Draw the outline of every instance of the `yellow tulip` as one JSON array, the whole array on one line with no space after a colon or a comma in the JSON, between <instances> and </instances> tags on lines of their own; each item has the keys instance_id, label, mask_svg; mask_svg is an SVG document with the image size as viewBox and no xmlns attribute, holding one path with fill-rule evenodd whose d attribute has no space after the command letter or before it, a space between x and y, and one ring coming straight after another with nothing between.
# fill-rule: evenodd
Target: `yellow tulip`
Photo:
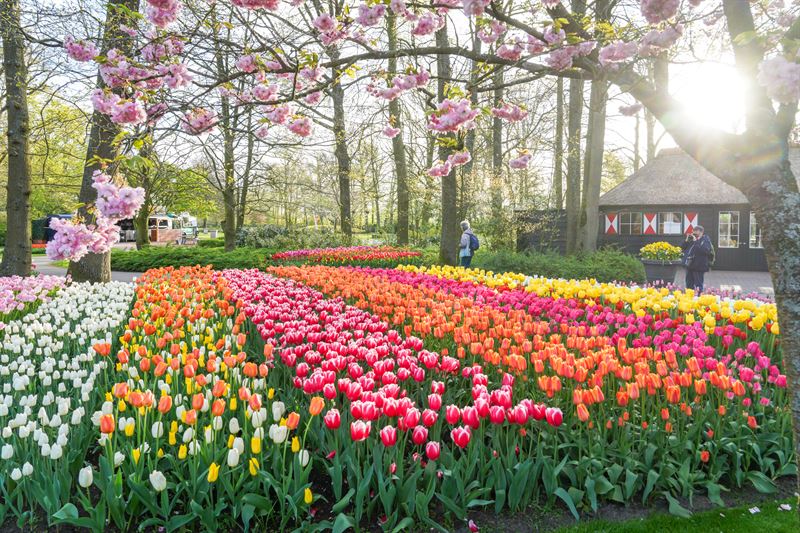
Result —
<instances>
[{"instance_id":1,"label":"yellow tulip","mask_svg":"<svg viewBox=\"0 0 800 533\"><path fill-rule=\"evenodd\" d=\"M218 479L220 466L213 462L209 467L208 476L207 474L207 479L209 483L214 483Z\"/></svg>"},{"instance_id":2,"label":"yellow tulip","mask_svg":"<svg viewBox=\"0 0 800 533\"><path fill-rule=\"evenodd\" d=\"M178 454L178 458L182 460L186 458L187 454L187 448L185 444L182 444L179 448Z\"/></svg>"},{"instance_id":3,"label":"yellow tulip","mask_svg":"<svg viewBox=\"0 0 800 533\"><path fill-rule=\"evenodd\" d=\"M293 453L295 453L299 452L300 448L300 443L299 439L296 435L292 440L291 443L291 449Z\"/></svg>"},{"instance_id":4,"label":"yellow tulip","mask_svg":"<svg viewBox=\"0 0 800 533\"><path fill-rule=\"evenodd\" d=\"M168 443L172 446L174 446L176 443L176 432L169 432L168 437Z\"/></svg>"},{"instance_id":5,"label":"yellow tulip","mask_svg":"<svg viewBox=\"0 0 800 533\"><path fill-rule=\"evenodd\" d=\"M251 450L253 454L257 454L261 453L262 447L262 443L261 438L257 437L252 437L251 440Z\"/></svg>"},{"instance_id":6,"label":"yellow tulip","mask_svg":"<svg viewBox=\"0 0 800 533\"><path fill-rule=\"evenodd\" d=\"M132 450L132 457L135 464L138 464L138 462L140 458L141 453L139 448L136 448Z\"/></svg>"},{"instance_id":7,"label":"yellow tulip","mask_svg":"<svg viewBox=\"0 0 800 533\"><path fill-rule=\"evenodd\" d=\"M304 501L305 503L310 505L311 504L313 500L313 496L312 492L310 488L306 488L304 492Z\"/></svg>"},{"instance_id":8,"label":"yellow tulip","mask_svg":"<svg viewBox=\"0 0 800 533\"><path fill-rule=\"evenodd\" d=\"M124 400L120 399L118 403L118 411L123 412L126 410L126 404Z\"/></svg>"},{"instance_id":9,"label":"yellow tulip","mask_svg":"<svg viewBox=\"0 0 800 533\"><path fill-rule=\"evenodd\" d=\"M259 466L258 460L255 458L250 458L249 463L249 471L251 475L252 476L256 476L258 472Z\"/></svg>"},{"instance_id":10,"label":"yellow tulip","mask_svg":"<svg viewBox=\"0 0 800 533\"><path fill-rule=\"evenodd\" d=\"M124 432L127 437L131 437L134 435L135 429L135 422L130 422L132 423L128 423L125 427Z\"/></svg>"}]
</instances>

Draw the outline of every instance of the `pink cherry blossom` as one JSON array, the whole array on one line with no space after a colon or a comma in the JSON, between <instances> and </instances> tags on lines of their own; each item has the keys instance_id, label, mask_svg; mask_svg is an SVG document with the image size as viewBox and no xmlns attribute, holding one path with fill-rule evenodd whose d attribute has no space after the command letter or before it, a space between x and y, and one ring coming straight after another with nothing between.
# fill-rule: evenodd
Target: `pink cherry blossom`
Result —
<instances>
[{"instance_id":1,"label":"pink cherry blossom","mask_svg":"<svg viewBox=\"0 0 800 533\"><path fill-rule=\"evenodd\" d=\"M292 114L292 110L289 104L276 105L266 112L266 116L272 123L277 124L284 124Z\"/></svg>"},{"instance_id":2,"label":"pink cherry blossom","mask_svg":"<svg viewBox=\"0 0 800 533\"><path fill-rule=\"evenodd\" d=\"M522 120L526 118L528 114L528 112L513 104L507 103L498 108L492 108L491 113L494 116L510 122L514 122Z\"/></svg>"},{"instance_id":3,"label":"pink cherry blossom","mask_svg":"<svg viewBox=\"0 0 800 533\"><path fill-rule=\"evenodd\" d=\"M679 24L669 26L662 30L650 30L641 40L639 50L639 54L645 57L659 54L662 51L674 45L683 34L683 26Z\"/></svg>"},{"instance_id":4,"label":"pink cherry blossom","mask_svg":"<svg viewBox=\"0 0 800 533\"><path fill-rule=\"evenodd\" d=\"M80 40L81 41L76 41L72 36L68 35L64 37L64 46L69 56L76 61L84 62L93 60L97 56L99 55L99 51L93 43Z\"/></svg>"},{"instance_id":5,"label":"pink cherry blossom","mask_svg":"<svg viewBox=\"0 0 800 533\"><path fill-rule=\"evenodd\" d=\"M471 161L471 156L470 152L466 151L453 153L448 157L447 162L450 163L451 167L454 168L458 166L461 166Z\"/></svg>"},{"instance_id":6,"label":"pink cherry blossom","mask_svg":"<svg viewBox=\"0 0 800 533\"><path fill-rule=\"evenodd\" d=\"M518 43L506 43L497 48L496 55L501 58L512 61L518 61L520 58L523 51L523 47Z\"/></svg>"},{"instance_id":7,"label":"pink cherry blossom","mask_svg":"<svg viewBox=\"0 0 800 533\"><path fill-rule=\"evenodd\" d=\"M526 50L528 54L533 55L537 55L543 52L546 48L546 43L531 35L527 36Z\"/></svg>"},{"instance_id":8,"label":"pink cherry blossom","mask_svg":"<svg viewBox=\"0 0 800 533\"><path fill-rule=\"evenodd\" d=\"M263 102L268 102L272 101L276 99L278 94L278 85L257 84L259 85L254 86L252 90L252 95L254 99Z\"/></svg>"},{"instance_id":9,"label":"pink cherry blossom","mask_svg":"<svg viewBox=\"0 0 800 533\"><path fill-rule=\"evenodd\" d=\"M675 16L678 11L680 0L641 0L641 10L642 14L649 23L656 24L667 20Z\"/></svg>"},{"instance_id":10,"label":"pink cherry blossom","mask_svg":"<svg viewBox=\"0 0 800 533\"><path fill-rule=\"evenodd\" d=\"M92 92L91 99L95 110L106 115L110 115L115 105L122 99L118 95L109 91L105 91L101 89L96 89Z\"/></svg>"},{"instance_id":11,"label":"pink cherry blossom","mask_svg":"<svg viewBox=\"0 0 800 533\"><path fill-rule=\"evenodd\" d=\"M399 15L403 15L408 12L405 0L390 0L389 5L389 9L394 13Z\"/></svg>"},{"instance_id":12,"label":"pink cherry blossom","mask_svg":"<svg viewBox=\"0 0 800 533\"><path fill-rule=\"evenodd\" d=\"M181 126L184 131L192 135L198 135L212 130L216 125L218 121L216 114L212 109L195 108L186 112L181 122Z\"/></svg>"},{"instance_id":13,"label":"pink cherry blossom","mask_svg":"<svg viewBox=\"0 0 800 533\"><path fill-rule=\"evenodd\" d=\"M563 41L566 37L566 33L563 29L559 29L556 33L554 26L550 25L545 30L543 35L544 39L548 44L553 45L557 44Z\"/></svg>"},{"instance_id":14,"label":"pink cherry blossom","mask_svg":"<svg viewBox=\"0 0 800 533\"><path fill-rule=\"evenodd\" d=\"M260 59L258 54L248 54L240 57L236 62L236 68L243 72L248 73L255 72L258 68L258 64Z\"/></svg>"},{"instance_id":15,"label":"pink cherry blossom","mask_svg":"<svg viewBox=\"0 0 800 533\"><path fill-rule=\"evenodd\" d=\"M542 5L546 8L553 8L558 6L561 2L561 0L541 0Z\"/></svg>"},{"instance_id":16,"label":"pink cherry blossom","mask_svg":"<svg viewBox=\"0 0 800 533\"><path fill-rule=\"evenodd\" d=\"M301 117L303 118L298 118L289 123L288 128L291 132L301 137L308 137L312 132L312 123L310 119L306 117Z\"/></svg>"},{"instance_id":17,"label":"pink cherry blossom","mask_svg":"<svg viewBox=\"0 0 800 533\"><path fill-rule=\"evenodd\" d=\"M558 49L552 50L545 59L545 62L551 67L556 70L562 71L572 67L572 63L573 57L577 54L577 50L573 47L565 47Z\"/></svg>"},{"instance_id":18,"label":"pink cherry blossom","mask_svg":"<svg viewBox=\"0 0 800 533\"><path fill-rule=\"evenodd\" d=\"M317 91L309 94L303 98L303 102L308 105L315 105L322 101L324 95L322 91Z\"/></svg>"},{"instance_id":19,"label":"pink cherry blossom","mask_svg":"<svg viewBox=\"0 0 800 533\"><path fill-rule=\"evenodd\" d=\"M452 164L448 161L443 162L439 161L439 162L435 164L428 170L428 174L433 177L443 177L449 175L452 169Z\"/></svg>"},{"instance_id":20,"label":"pink cherry blossom","mask_svg":"<svg viewBox=\"0 0 800 533\"><path fill-rule=\"evenodd\" d=\"M491 2L491 0L463 0L463 10L465 15L470 16L478 16L482 15Z\"/></svg>"},{"instance_id":21,"label":"pink cherry blossom","mask_svg":"<svg viewBox=\"0 0 800 533\"><path fill-rule=\"evenodd\" d=\"M361 4L358 8L358 14L356 18L356 22L361 25L367 27L377 25L385 15L386 11L386 6L382 4L377 4L373 6L369 6L365 4Z\"/></svg>"},{"instance_id":22,"label":"pink cherry blossom","mask_svg":"<svg viewBox=\"0 0 800 533\"><path fill-rule=\"evenodd\" d=\"M157 72L164 77L164 81L169 88L174 89L181 88L191 83L192 77L185 64L179 63L168 65L159 65L157 68Z\"/></svg>"},{"instance_id":23,"label":"pink cherry blossom","mask_svg":"<svg viewBox=\"0 0 800 533\"><path fill-rule=\"evenodd\" d=\"M260 9L262 8L271 11L276 11L279 6L279 0L231 0L231 3L236 6L245 8L250 9Z\"/></svg>"},{"instance_id":24,"label":"pink cherry blossom","mask_svg":"<svg viewBox=\"0 0 800 533\"><path fill-rule=\"evenodd\" d=\"M176 20L182 7L182 3L177 0L174 0L174 4L167 2L162 2L168 7L160 7L156 6L152 3L147 7L145 12L148 19L151 23L160 28L164 28Z\"/></svg>"},{"instance_id":25,"label":"pink cherry blossom","mask_svg":"<svg viewBox=\"0 0 800 533\"><path fill-rule=\"evenodd\" d=\"M421 36L429 35L442 28L445 22L443 18L433 13L429 12L422 15L417 22L417 25L412 30L412 35Z\"/></svg>"},{"instance_id":26,"label":"pink cherry blossom","mask_svg":"<svg viewBox=\"0 0 800 533\"><path fill-rule=\"evenodd\" d=\"M95 204L100 214L110 222L131 218L137 213L144 201L146 191L139 187L134 188L126 186L120 187L115 184L107 174L98 170L93 173L93 187L97 192L97 199Z\"/></svg>"},{"instance_id":27,"label":"pink cherry blossom","mask_svg":"<svg viewBox=\"0 0 800 533\"><path fill-rule=\"evenodd\" d=\"M518 157L509 161L509 167L513 169L523 169L527 168L533 156L528 153L522 152Z\"/></svg>"},{"instance_id":28,"label":"pink cherry blossom","mask_svg":"<svg viewBox=\"0 0 800 533\"><path fill-rule=\"evenodd\" d=\"M312 82L317 82L323 78L324 74L324 69L320 67L303 67L299 73L300 77Z\"/></svg>"},{"instance_id":29,"label":"pink cherry blossom","mask_svg":"<svg viewBox=\"0 0 800 533\"><path fill-rule=\"evenodd\" d=\"M604 66L614 63L624 62L633 56L637 51L638 47L637 43L633 42L616 41L602 48L599 53L599 63Z\"/></svg>"},{"instance_id":30,"label":"pink cherry blossom","mask_svg":"<svg viewBox=\"0 0 800 533\"><path fill-rule=\"evenodd\" d=\"M147 118L146 110L141 102L136 100L121 100L112 106L110 116L112 121L117 124L127 124L136 125L145 122Z\"/></svg>"},{"instance_id":31,"label":"pink cherry blossom","mask_svg":"<svg viewBox=\"0 0 800 533\"><path fill-rule=\"evenodd\" d=\"M478 32L478 37L483 43L490 44L496 42L508 28L497 20L492 20L489 24L482 27Z\"/></svg>"},{"instance_id":32,"label":"pink cherry blossom","mask_svg":"<svg viewBox=\"0 0 800 533\"><path fill-rule=\"evenodd\" d=\"M383 135L389 138L393 138L395 137L399 134L401 130L398 128L393 127L390 125L385 127L382 131Z\"/></svg>"},{"instance_id":33,"label":"pink cherry blossom","mask_svg":"<svg viewBox=\"0 0 800 533\"><path fill-rule=\"evenodd\" d=\"M435 131L444 132L455 132L462 128L471 129L474 125L474 120L478 114L478 110L472 109L469 100L462 98L457 100L447 99L442 102L438 105L437 110L430 118L428 128Z\"/></svg>"},{"instance_id":34,"label":"pink cherry blossom","mask_svg":"<svg viewBox=\"0 0 800 533\"><path fill-rule=\"evenodd\" d=\"M154 41L149 43L143 47L141 52L143 60L155 63L161 61L166 58L179 55L184 51L185 46L183 41L176 37L171 36L159 41Z\"/></svg>"},{"instance_id":35,"label":"pink cherry blossom","mask_svg":"<svg viewBox=\"0 0 800 533\"><path fill-rule=\"evenodd\" d=\"M335 30L336 26L336 21L330 14L326 13L322 13L317 17L313 21L313 25L318 31L323 32L329 32Z\"/></svg>"},{"instance_id":36,"label":"pink cherry blossom","mask_svg":"<svg viewBox=\"0 0 800 533\"><path fill-rule=\"evenodd\" d=\"M780 103L789 104L796 102L800 99L800 64L788 60L784 57L779 55L762 61L759 65L759 71L757 77L757 82L766 89L768 97Z\"/></svg>"}]
</instances>

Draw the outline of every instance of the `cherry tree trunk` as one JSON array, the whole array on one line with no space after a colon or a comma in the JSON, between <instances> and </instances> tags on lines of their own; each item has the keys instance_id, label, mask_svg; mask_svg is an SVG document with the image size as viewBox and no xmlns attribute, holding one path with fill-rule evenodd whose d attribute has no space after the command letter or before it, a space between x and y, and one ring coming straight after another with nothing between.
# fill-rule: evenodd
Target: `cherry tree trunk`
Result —
<instances>
[{"instance_id":1,"label":"cherry tree trunk","mask_svg":"<svg viewBox=\"0 0 800 533\"><path fill-rule=\"evenodd\" d=\"M599 201L601 185L606 123L607 91L608 85L605 79L597 78L591 82L589 133L587 140L586 155L586 168L584 178L583 201L583 213L581 230L582 244L582 249L591 252L596 250L599 226Z\"/></svg>"},{"instance_id":2,"label":"cherry tree trunk","mask_svg":"<svg viewBox=\"0 0 800 533\"><path fill-rule=\"evenodd\" d=\"M96 200L96 190L92 187L94 170L98 170L104 165L115 166L118 153L118 147L114 140L119 132L118 126L112 122L109 116L95 111L92 116L86 160L79 197L81 204L90 204ZM107 7L103 39L102 54L105 55L111 48L117 48L127 53L132 46L131 38L121 30L121 24L134 25L127 13L137 13L139 8L139 0L109 0ZM79 261L70 263L68 273L74 281L106 282L111 280L110 252L102 254L89 253ZM82 207L77 213L89 223L94 221L93 215ZM102 89L106 86L101 76L97 76L97 87Z\"/></svg>"},{"instance_id":3,"label":"cherry tree trunk","mask_svg":"<svg viewBox=\"0 0 800 533\"><path fill-rule=\"evenodd\" d=\"M554 169L553 174L554 208L560 210L563 206L564 197L563 192L563 164L564 148L563 144L564 128L564 85L562 77L558 77L556 84L556 109L555 128L554 151Z\"/></svg>"},{"instance_id":4,"label":"cherry tree trunk","mask_svg":"<svg viewBox=\"0 0 800 533\"><path fill-rule=\"evenodd\" d=\"M458 200L456 173L454 168L450 173L441 178L441 220L440 243L440 260L443 264L454 265L458 263L459 238L460 240L457 198ZM449 55L443 54L438 54L436 59L437 63L437 91L438 101L443 101L446 97L445 90L447 82L451 77L451 68ZM445 142L440 142L438 150L438 157L444 162L453 152L451 147L456 140L449 133L445 138ZM443 48L448 46L449 40L446 25L435 33L437 47Z\"/></svg>"},{"instance_id":5,"label":"cherry tree trunk","mask_svg":"<svg viewBox=\"0 0 800 533\"><path fill-rule=\"evenodd\" d=\"M331 86L331 97L333 105L333 112L334 154L337 161L337 174L339 189L339 200L340 216L342 232L348 240L352 238L351 187L351 158L348 150L347 141L344 104L344 89L338 79ZM339 53L335 48L329 51L332 60L338 59ZM340 75L334 68L331 74L335 79Z\"/></svg>"},{"instance_id":6,"label":"cherry tree trunk","mask_svg":"<svg viewBox=\"0 0 800 533\"><path fill-rule=\"evenodd\" d=\"M396 178L397 210L397 220L396 233L398 245L407 245L409 241L409 192L407 163L402 129L400 104L398 98L388 102L389 112L394 122L394 127L401 130L392 140L392 147ZM387 19L388 46L390 51L397 50L396 16L390 9ZM390 80L397 74L397 58L391 57L388 61L388 71Z\"/></svg>"},{"instance_id":7,"label":"cherry tree trunk","mask_svg":"<svg viewBox=\"0 0 800 533\"><path fill-rule=\"evenodd\" d=\"M0 276L13 275L26 276L31 273L31 249L30 204L31 170L29 152L29 134L30 130L27 100L27 68L25 62L24 40L20 27L20 11L19 0L3 0L0 4L0 20L4 53L3 64L5 75L7 119L8 156L7 167L8 172L6 205L7 221L7 233L5 247L0 265Z\"/></svg>"},{"instance_id":8,"label":"cherry tree trunk","mask_svg":"<svg viewBox=\"0 0 800 533\"><path fill-rule=\"evenodd\" d=\"M574 253L578 247L578 232L581 201L580 197L581 187L581 138L583 107L583 93L584 81L576 79L571 79L569 85L569 107L567 125L567 145L566 202L567 234L567 253Z\"/></svg>"}]
</instances>

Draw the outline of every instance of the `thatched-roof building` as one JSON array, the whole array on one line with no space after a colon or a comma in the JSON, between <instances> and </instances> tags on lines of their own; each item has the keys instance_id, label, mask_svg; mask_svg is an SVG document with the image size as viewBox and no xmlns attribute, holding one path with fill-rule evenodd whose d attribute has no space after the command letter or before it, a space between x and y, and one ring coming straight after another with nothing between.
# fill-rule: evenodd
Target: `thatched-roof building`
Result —
<instances>
[{"instance_id":1,"label":"thatched-roof building","mask_svg":"<svg viewBox=\"0 0 800 533\"><path fill-rule=\"evenodd\" d=\"M635 254L643 245L656 241L667 241L678 245L696 225L702 225L716 248L715 269L746 270L766 270L766 262L761 243L761 231L745 196L737 189L725 183L706 170L687 154L677 148L660 151L658 156L600 198L601 225L599 245L615 245ZM800 148L791 148L790 159L795 175L800 175Z\"/></svg>"}]
</instances>

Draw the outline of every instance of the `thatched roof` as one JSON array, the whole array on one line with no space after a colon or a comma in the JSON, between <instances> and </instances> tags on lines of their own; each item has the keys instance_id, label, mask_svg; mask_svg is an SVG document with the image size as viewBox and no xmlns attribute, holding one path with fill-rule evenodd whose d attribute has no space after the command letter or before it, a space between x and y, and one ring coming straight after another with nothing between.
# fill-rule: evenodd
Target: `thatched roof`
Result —
<instances>
[{"instance_id":1,"label":"thatched roof","mask_svg":"<svg viewBox=\"0 0 800 533\"><path fill-rule=\"evenodd\" d=\"M727 184L709 172L683 151L677 148L663 150L650 162L635 172L624 181L600 197L599 206L670 205L748 204L747 198L739 190ZM790 163L796 176L800 176L800 147L791 147L789 155Z\"/></svg>"}]
</instances>

